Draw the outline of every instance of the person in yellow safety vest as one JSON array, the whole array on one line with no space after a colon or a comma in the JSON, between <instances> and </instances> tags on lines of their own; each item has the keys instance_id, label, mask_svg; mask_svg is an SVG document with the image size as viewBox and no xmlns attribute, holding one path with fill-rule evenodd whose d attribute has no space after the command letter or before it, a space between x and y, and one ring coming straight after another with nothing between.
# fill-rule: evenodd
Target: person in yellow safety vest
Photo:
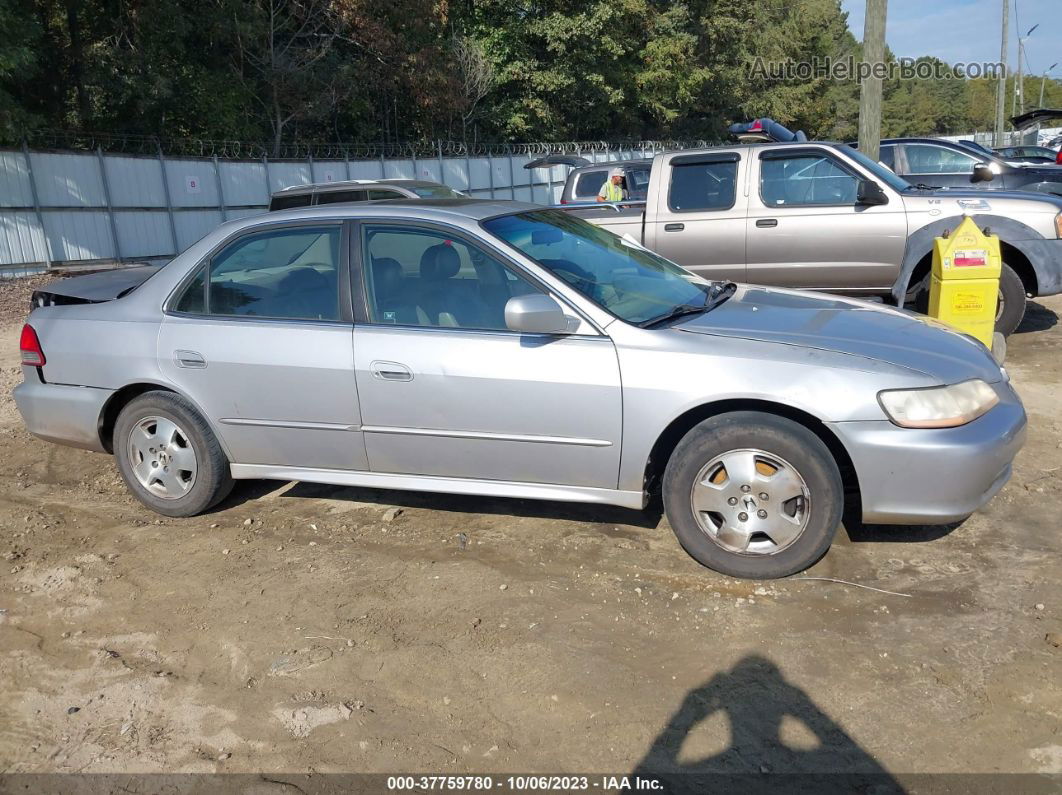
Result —
<instances>
[{"instance_id":1,"label":"person in yellow safety vest","mask_svg":"<svg viewBox=\"0 0 1062 795\"><path fill-rule=\"evenodd\" d=\"M624 178L623 170L619 168L612 168L609 174L609 177L603 184L597 195L597 202L618 202L628 198L627 192L622 185Z\"/></svg>"}]
</instances>

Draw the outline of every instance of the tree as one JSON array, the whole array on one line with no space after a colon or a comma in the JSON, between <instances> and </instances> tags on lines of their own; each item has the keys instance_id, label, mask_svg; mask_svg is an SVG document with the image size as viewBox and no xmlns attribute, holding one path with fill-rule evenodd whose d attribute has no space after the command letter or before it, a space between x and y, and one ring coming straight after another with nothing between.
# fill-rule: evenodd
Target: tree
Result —
<instances>
[{"instance_id":1,"label":"tree","mask_svg":"<svg viewBox=\"0 0 1062 795\"><path fill-rule=\"evenodd\" d=\"M469 126L476 118L480 103L489 93L493 87L495 79L494 65L488 60L482 48L475 40L456 34L452 40L451 48L456 66L458 85L464 104L461 120L462 138L467 140Z\"/></svg>"}]
</instances>

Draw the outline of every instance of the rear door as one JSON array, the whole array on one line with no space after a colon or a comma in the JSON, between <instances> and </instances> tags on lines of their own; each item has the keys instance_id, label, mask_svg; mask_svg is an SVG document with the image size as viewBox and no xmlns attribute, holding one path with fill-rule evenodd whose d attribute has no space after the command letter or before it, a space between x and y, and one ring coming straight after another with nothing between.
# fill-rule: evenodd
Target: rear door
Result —
<instances>
[{"instance_id":1,"label":"rear door","mask_svg":"<svg viewBox=\"0 0 1062 795\"><path fill-rule=\"evenodd\" d=\"M847 161L825 147L786 147L759 150L746 223L747 241L748 282L856 294L881 294L889 291L905 252L907 236L906 214L901 197L883 184L889 204L873 206L856 205L856 195L861 174Z\"/></svg>"},{"instance_id":2,"label":"rear door","mask_svg":"<svg viewBox=\"0 0 1062 795\"><path fill-rule=\"evenodd\" d=\"M706 278L746 281L745 216L748 198L738 186L743 153L725 152L675 156L654 166L664 169L652 212L647 216L645 242L661 255Z\"/></svg>"},{"instance_id":3,"label":"rear door","mask_svg":"<svg viewBox=\"0 0 1062 795\"><path fill-rule=\"evenodd\" d=\"M202 409L225 443L235 463L360 470L367 469L353 368L352 321L343 224L314 221L259 229L240 235L218 248L176 293L167 307L158 340L158 359L163 375Z\"/></svg>"}]
</instances>

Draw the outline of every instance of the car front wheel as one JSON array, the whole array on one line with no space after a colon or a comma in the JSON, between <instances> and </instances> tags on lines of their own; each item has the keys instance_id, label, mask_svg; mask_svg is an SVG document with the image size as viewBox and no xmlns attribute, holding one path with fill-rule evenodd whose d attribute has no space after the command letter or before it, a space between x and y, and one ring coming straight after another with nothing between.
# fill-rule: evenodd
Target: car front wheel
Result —
<instances>
[{"instance_id":1,"label":"car front wheel","mask_svg":"<svg viewBox=\"0 0 1062 795\"><path fill-rule=\"evenodd\" d=\"M696 560L709 568L732 576L759 579L783 577L809 567L827 551L840 523L843 504L843 487L837 465L825 444L811 431L794 421L762 412L731 412L707 419L691 429L678 444L667 465L662 486L666 515L681 545Z\"/></svg>"},{"instance_id":2,"label":"car front wheel","mask_svg":"<svg viewBox=\"0 0 1062 795\"><path fill-rule=\"evenodd\" d=\"M203 418L187 400L176 394L153 390L134 399L119 413L113 435L113 448L121 474L132 494L149 508L166 516L189 517L209 509L229 493L233 485L228 462L216 438Z\"/></svg>"}]
</instances>

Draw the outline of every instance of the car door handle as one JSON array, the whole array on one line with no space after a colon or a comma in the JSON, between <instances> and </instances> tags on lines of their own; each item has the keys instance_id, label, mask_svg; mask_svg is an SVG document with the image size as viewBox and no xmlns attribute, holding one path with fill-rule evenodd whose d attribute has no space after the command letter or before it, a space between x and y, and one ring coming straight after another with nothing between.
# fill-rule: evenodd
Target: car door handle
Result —
<instances>
[{"instance_id":1,"label":"car door handle","mask_svg":"<svg viewBox=\"0 0 1062 795\"><path fill-rule=\"evenodd\" d=\"M669 232L680 231L684 230L684 223L669 223L664 225L664 230Z\"/></svg>"},{"instance_id":2,"label":"car door handle","mask_svg":"<svg viewBox=\"0 0 1062 795\"><path fill-rule=\"evenodd\" d=\"M756 222L756 226L762 228L776 227L778 223L777 219L757 219Z\"/></svg>"},{"instance_id":3,"label":"car door handle","mask_svg":"<svg viewBox=\"0 0 1062 795\"><path fill-rule=\"evenodd\" d=\"M370 370L374 378L382 380L397 381L413 381L413 373L409 368L402 364L389 361L373 361L370 365Z\"/></svg>"},{"instance_id":4,"label":"car door handle","mask_svg":"<svg viewBox=\"0 0 1062 795\"><path fill-rule=\"evenodd\" d=\"M204 369L207 365L205 358L198 352L187 350L178 350L174 352L174 358L178 367L192 369Z\"/></svg>"}]
</instances>

